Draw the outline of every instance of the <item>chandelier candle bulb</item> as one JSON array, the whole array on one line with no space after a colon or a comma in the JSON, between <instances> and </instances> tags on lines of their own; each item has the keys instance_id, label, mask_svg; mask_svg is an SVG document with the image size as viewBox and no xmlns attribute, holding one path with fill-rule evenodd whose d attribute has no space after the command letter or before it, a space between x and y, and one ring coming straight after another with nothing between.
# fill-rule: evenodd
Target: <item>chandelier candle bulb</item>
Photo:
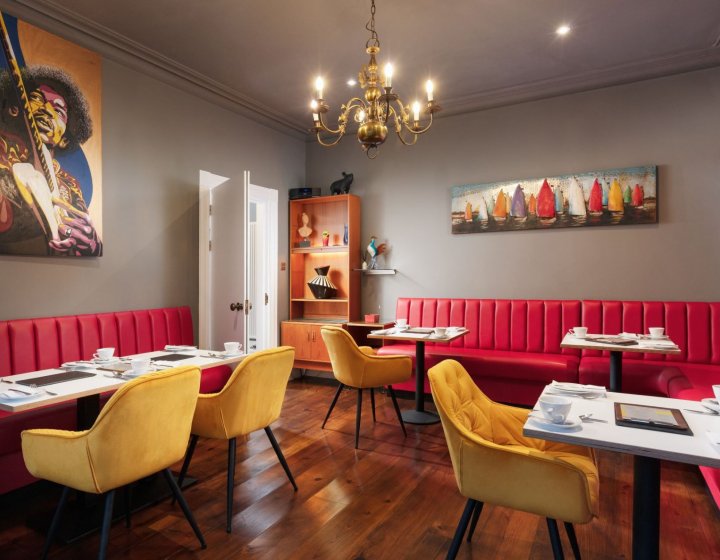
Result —
<instances>
[{"instance_id":1,"label":"chandelier candle bulb","mask_svg":"<svg viewBox=\"0 0 720 560\"><path fill-rule=\"evenodd\" d=\"M434 100L433 95L433 83L431 80L427 80L426 85L427 98L428 102L432 102Z\"/></svg>"},{"instance_id":2,"label":"chandelier candle bulb","mask_svg":"<svg viewBox=\"0 0 720 560\"><path fill-rule=\"evenodd\" d=\"M321 77L317 77L315 81L316 94L316 98L319 100L323 99L323 95L324 81Z\"/></svg>"},{"instance_id":3,"label":"chandelier candle bulb","mask_svg":"<svg viewBox=\"0 0 720 560\"><path fill-rule=\"evenodd\" d=\"M412 105L413 117L416 124L417 124L419 120L420 108L420 104L418 101L414 101Z\"/></svg>"},{"instance_id":4,"label":"chandelier candle bulb","mask_svg":"<svg viewBox=\"0 0 720 560\"><path fill-rule=\"evenodd\" d=\"M387 63L384 68L385 80L385 87L387 88L392 88L393 67L391 63Z\"/></svg>"}]
</instances>

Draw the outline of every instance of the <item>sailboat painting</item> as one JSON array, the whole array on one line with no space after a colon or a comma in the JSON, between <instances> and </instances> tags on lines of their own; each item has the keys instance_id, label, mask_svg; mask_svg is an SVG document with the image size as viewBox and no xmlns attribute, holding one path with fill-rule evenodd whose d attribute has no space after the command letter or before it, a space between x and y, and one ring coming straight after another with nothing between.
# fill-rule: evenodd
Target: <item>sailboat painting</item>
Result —
<instances>
[{"instance_id":1,"label":"sailboat painting","mask_svg":"<svg viewBox=\"0 0 720 560\"><path fill-rule=\"evenodd\" d=\"M650 224L658 222L657 203L657 166L641 166L580 173L533 179L504 181L492 183L457 186L451 188L451 220L453 234L591 226Z\"/></svg>"}]
</instances>

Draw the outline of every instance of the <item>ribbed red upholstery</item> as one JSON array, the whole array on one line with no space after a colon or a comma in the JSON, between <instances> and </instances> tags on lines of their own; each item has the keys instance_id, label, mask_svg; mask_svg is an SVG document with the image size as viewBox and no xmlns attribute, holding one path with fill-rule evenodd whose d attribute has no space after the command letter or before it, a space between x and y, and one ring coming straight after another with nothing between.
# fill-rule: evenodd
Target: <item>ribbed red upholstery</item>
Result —
<instances>
[{"instance_id":1,"label":"ribbed red upholstery","mask_svg":"<svg viewBox=\"0 0 720 560\"><path fill-rule=\"evenodd\" d=\"M90 358L99 347L115 347L117 355L128 355L162 349L167 344L193 344L194 336L190 307L171 308L5 321L0 321L0 376L4 376L57 367L64 362ZM75 402L70 402L16 414L0 412L0 494L25 485L34 480L25 469L20 449L20 432L25 429L42 428L75 429ZM231 372L230 368L223 366L202 371L200 392L216 392L223 387Z\"/></svg>"},{"instance_id":2,"label":"ribbed red upholstery","mask_svg":"<svg viewBox=\"0 0 720 560\"><path fill-rule=\"evenodd\" d=\"M560 344L566 332L574 326L586 326L591 333L617 334L621 332L646 333L650 327L664 327L667 333L681 348L681 354L669 355L626 352L623 356L623 389L630 392L688 399L699 399L713 396L711 385L720 383L720 302L683 302L515 300L399 298L395 317L407 319L411 326L466 326L470 333L448 344L426 344L426 367L431 367L446 358L454 358L464 364L477 384L494 400L530 405L534 403L545 385L552 380L608 385L609 360L607 352L561 349ZM720 469L703 468L702 472L716 501L720 506ZM415 358L415 344L394 342L380 349L379 354L403 354ZM416 381L412 378L396 388L414 391ZM430 392L426 382L425 392Z\"/></svg>"}]
</instances>

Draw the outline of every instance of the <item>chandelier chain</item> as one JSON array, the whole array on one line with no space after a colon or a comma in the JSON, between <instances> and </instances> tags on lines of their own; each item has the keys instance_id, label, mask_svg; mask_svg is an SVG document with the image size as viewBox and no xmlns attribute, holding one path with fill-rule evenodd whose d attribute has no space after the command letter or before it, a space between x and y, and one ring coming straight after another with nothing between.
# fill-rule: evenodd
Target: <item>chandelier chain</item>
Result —
<instances>
[{"instance_id":1,"label":"chandelier chain","mask_svg":"<svg viewBox=\"0 0 720 560\"><path fill-rule=\"evenodd\" d=\"M371 37L367 40L366 45L366 49L372 46L379 48L380 47L380 43L378 35L375 29L375 13L376 11L375 0L371 0L371 17L365 26L367 30L371 33Z\"/></svg>"}]
</instances>

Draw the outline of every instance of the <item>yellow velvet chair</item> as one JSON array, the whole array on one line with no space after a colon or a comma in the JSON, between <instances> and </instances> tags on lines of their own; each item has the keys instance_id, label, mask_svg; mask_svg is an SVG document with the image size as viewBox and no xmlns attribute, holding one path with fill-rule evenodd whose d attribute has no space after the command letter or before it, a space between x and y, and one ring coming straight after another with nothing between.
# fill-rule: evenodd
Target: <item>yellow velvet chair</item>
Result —
<instances>
[{"instance_id":1,"label":"yellow velvet chair","mask_svg":"<svg viewBox=\"0 0 720 560\"><path fill-rule=\"evenodd\" d=\"M221 391L217 393L199 395L192 425L192 433L178 481L181 485L187 472L197 441L199 437L228 440L228 463L226 497L226 532L231 533L231 527L236 449L236 438L260 429L264 430L294 490L298 489L292 474L269 425L279 418L289 378L293 367L295 351L292 347L284 346L250 354L236 368Z\"/></svg>"},{"instance_id":2,"label":"yellow velvet chair","mask_svg":"<svg viewBox=\"0 0 720 560\"><path fill-rule=\"evenodd\" d=\"M92 494L104 494L104 509L99 557L104 559L108 542L115 493L116 489L161 471L194 531L203 549L206 545L202 534L169 469L171 465L182 459L185 451L200 386L200 370L193 367L182 367L140 377L124 385L108 400L90 429L82 431L72 431L49 429L35 429L22 431L22 452L27 469L33 476L61 484L64 488L49 530L43 553L46 558L70 490L73 489Z\"/></svg>"},{"instance_id":3,"label":"yellow velvet chair","mask_svg":"<svg viewBox=\"0 0 720 560\"><path fill-rule=\"evenodd\" d=\"M324 427L344 387L349 387L358 389L356 415L355 448L358 449L363 389L370 389L373 421L376 421L375 410L374 387L387 386L404 435L407 435L392 384L406 381L411 376L412 362L408 356L377 356L372 348L365 346L359 347L349 333L344 329L334 326L323 326L320 331L329 354L334 375L340 383L322 425Z\"/></svg>"},{"instance_id":4,"label":"yellow velvet chair","mask_svg":"<svg viewBox=\"0 0 720 560\"><path fill-rule=\"evenodd\" d=\"M598 472L593 451L583 447L524 437L522 433L529 411L496 403L485 396L459 362L452 360L445 360L429 370L428 375L434 400L441 419L460 493L468 499L447 557L455 558L471 517L472 521L467 539L469 543L485 502L528 512L546 517L555 559L562 558L562 549L557 524L558 519L564 522L576 559L581 557L572 523L588 523L597 515L599 485Z\"/></svg>"}]
</instances>

